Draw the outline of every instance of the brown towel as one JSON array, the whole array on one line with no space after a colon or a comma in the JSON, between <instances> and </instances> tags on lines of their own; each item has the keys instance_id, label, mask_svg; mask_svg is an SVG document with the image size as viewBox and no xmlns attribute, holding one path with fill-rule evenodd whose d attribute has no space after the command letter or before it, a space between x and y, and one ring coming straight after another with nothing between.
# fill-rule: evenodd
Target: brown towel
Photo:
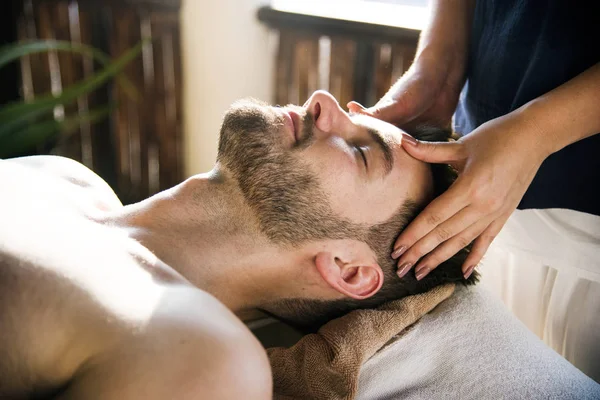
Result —
<instances>
[{"instance_id":1,"label":"brown towel","mask_svg":"<svg viewBox=\"0 0 600 400\"><path fill-rule=\"evenodd\" d=\"M290 348L269 348L268 353L273 371L274 399L311 399L320 400L353 399L356 395L359 371L362 364L372 356L397 334L414 323L454 293L455 284L447 284L435 288L423 294L411 296L385 304L376 309L356 310L340 318L331 321L321 327L317 333L304 336L300 341Z\"/></svg>"}]
</instances>

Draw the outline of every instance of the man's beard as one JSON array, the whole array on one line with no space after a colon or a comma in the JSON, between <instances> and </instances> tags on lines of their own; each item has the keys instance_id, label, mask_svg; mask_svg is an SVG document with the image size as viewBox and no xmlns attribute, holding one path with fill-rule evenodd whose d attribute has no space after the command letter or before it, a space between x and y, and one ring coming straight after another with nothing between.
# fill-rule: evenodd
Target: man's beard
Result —
<instances>
[{"instance_id":1,"label":"man's beard","mask_svg":"<svg viewBox=\"0 0 600 400\"><path fill-rule=\"evenodd\" d=\"M334 215L318 182L317 178L311 171L309 165L301 160L298 152L312 142L314 123L313 116L298 108L298 113L303 116L302 132L298 135L302 138L296 146L285 146L284 120L265 104L252 100L243 100L235 103L225 115L221 130L218 151L218 159L233 175L246 201L258 219L261 230L271 241L278 244L297 245L309 240L346 238L353 234L347 230L348 222Z\"/></svg>"}]
</instances>

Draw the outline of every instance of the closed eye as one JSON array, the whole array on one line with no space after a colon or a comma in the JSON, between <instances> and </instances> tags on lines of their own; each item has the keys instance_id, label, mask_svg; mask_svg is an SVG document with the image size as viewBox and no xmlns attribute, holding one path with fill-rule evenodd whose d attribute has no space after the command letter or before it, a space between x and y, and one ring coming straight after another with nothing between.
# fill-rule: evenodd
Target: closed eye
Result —
<instances>
[{"instance_id":1,"label":"closed eye","mask_svg":"<svg viewBox=\"0 0 600 400\"><path fill-rule=\"evenodd\" d=\"M360 146L355 146L355 148L359 153L363 160L366 169L367 168L368 170L368 164L366 156L364 151L362 147Z\"/></svg>"}]
</instances>

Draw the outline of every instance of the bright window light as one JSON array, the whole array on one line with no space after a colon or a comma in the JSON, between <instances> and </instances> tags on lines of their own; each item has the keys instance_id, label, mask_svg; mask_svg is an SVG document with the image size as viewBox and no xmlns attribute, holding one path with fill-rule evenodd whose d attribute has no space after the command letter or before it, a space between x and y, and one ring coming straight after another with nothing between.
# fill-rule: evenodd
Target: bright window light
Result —
<instances>
[{"instance_id":1,"label":"bright window light","mask_svg":"<svg viewBox=\"0 0 600 400\"><path fill-rule=\"evenodd\" d=\"M428 6L429 0L302 0L272 0L271 4L273 8L281 11L354 21L412 29L422 30L427 23L429 17Z\"/></svg>"}]
</instances>

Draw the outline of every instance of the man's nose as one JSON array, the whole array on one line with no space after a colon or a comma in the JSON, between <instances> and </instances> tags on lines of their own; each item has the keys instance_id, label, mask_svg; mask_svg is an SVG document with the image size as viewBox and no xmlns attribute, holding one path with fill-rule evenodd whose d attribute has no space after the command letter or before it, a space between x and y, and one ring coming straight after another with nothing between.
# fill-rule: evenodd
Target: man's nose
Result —
<instances>
[{"instance_id":1,"label":"man's nose","mask_svg":"<svg viewBox=\"0 0 600 400\"><path fill-rule=\"evenodd\" d=\"M313 93L306 103L307 111L311 113L315 119L315 125L318 130L327 134L333 134L341 136L351 128L352 123L348 115L340 106L336 99L330 93L320 90Z\"/></svg>"}]
</instances>

